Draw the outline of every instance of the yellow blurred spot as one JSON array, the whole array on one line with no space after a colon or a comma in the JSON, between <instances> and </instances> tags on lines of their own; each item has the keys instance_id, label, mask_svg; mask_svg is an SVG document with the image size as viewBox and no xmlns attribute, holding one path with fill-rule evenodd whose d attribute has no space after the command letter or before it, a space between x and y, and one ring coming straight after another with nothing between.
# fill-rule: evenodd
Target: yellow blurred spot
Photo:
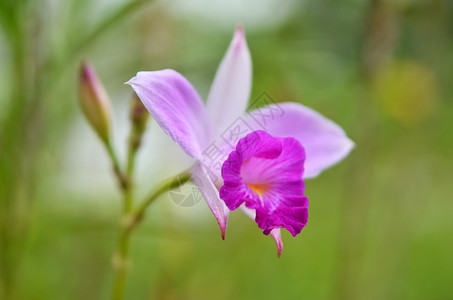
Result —
<instances>
[{"instance_id":1,"label":"yellow blurred spot","mask_svg":"<svg viewBox=\"0 0 453 300\"><path fill-rule=\"evenodd\" d=\"M253 191L261 197L263 194L269 190L269 185L267 184L247 184Z\"/></svg>"},{"instance_id":2,"label":"yellow blurred spot","mask_svg":"<svg viewBox=\"0 0 453 300\"><path fill-rule=\"evenodd\" d=\"M434 76L431 71L424 66L414 61L408 61L404 62L394 62L383 68L378 72L373 86L376 99L381 107L391 116L401 123L408 125L413 125L422 121L427 117L432 114L437 106L437 98L438 94L437 83Z\"/></svg>"}]
</instances>

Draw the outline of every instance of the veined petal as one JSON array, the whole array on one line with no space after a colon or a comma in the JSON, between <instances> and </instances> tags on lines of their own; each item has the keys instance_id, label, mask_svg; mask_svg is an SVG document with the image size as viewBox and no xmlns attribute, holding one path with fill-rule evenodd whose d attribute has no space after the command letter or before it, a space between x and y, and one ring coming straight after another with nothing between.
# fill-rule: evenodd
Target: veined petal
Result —
<instances>
[{"instance_id":1,"label":"veined petal","mask_svg":"<svg viewBox=\"0 0 453 300\"><path fill-rule=\"evenodd\" d=\"M305 155L304 149L298 141L293 138L283 138L275 137L263 131L254 131L239 141L235 151L231 152L228 158L222 166L222 176L224 180L224 184L220 190L220 196L230 210L235 210L244 203L247 208L255 210L256 214L255 220L260 228L264 230L264 234L268 235L274 228L286 228L295 237L306 224L308 216L308 200L304 194L304 183L302 178Z\"/></svg>"},{"instance_id":2,"label":"veined petal","mask_svg":"<svg viewBox=\"0 0 453 300\"><path fill-rule=\"evenodd\" d=\"M215 217L216 218L221 230L222 239L226 239L225 238L226 229L228 222L229 211L224 202L219 198L219 192L214 184L208 175L208 174L204 167L198 161L191 169L193 175L192 179L195 183L200 189L207 203Z\"/></svg>"},{"instance_id":3,"label":"veined petal","mask_svg":"<svg viewBox=\"0 0 453 300\"><path fill-rule=\"evenodd\" d=\"M219 66L210 90L207 102L207 107L211 118L215 123L215 135L222 133L234 120L243 115L246 109L250 94L252 78L252 71L251 58L245 37L244 29L239 25L230 44L228 49Z\"/></svg>"},{"instance_id":4,"label":"veined petal","mask_svg":"<svg viewBox=\"0 0 453 300\"><path fill-rule=\"evenodd\" d=\"M202 101L197 92L187 79L176 71L169 69L150 72L140 72L128 82L132 87L145 106L163 129L185 152L193 157L199 157L202 151L206 146L210 138L210 125L206 109Z\"/></svg>"},{"instance_id":5,"label":"veined petal","mask_svg":"<svg viewBox=\"0 0 453 300\"><path fill-rule=\"evenodd\" d=\"M246 121L254 130L263 129L275 136L282 137L294 137L301 143L306 152L306 160L304 166L304 178L310 178L319 175L323 170L332 166L344 159L354 147L354 143L349 139L341 127L314 110L300 104L287 102L265 106L250 112L246 117Z\"/></svg>"}]
</instances>

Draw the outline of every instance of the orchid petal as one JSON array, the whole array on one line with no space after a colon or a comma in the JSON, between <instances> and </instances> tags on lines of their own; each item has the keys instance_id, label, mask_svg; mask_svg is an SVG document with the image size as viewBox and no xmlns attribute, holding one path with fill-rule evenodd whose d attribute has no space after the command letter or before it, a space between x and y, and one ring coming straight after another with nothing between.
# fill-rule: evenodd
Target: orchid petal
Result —
<instances>
[{"instance_id":1,"label":"orchid petal","mask_svg":"<svg viewBox=\"0 0 453 300\"><path fill-rule=\"evenodd\" d=\"M276 243L277 247L277 251L278 257L280 257L283 249L283 244L281 236L281 230L280 228L276 228L272 230L271 230L270 234L274 239Z\"/></svg>"},{"instance_id":2,"label":"orchid petal","mask_svg":"<svg viewBox=\"0 0 453 300\"><path fill-rule=\"evenodd\" d=\"M212 181L208 174L206 170L200 163L196 163L192 168L192 179L199 188L212 212L217 220L221 230L222 239L226 239L225 238L226 229L228 221L229 211L224 202L220 199L218 190Z\"/></svg>"},{"instance_id":3,"label":"orchid petal","mask_svg":"<svg viewBox=\"0 0 453 300\"><path fill-rule=\"evenodd\" d=\"M245 206L256 211L255 221L262 230L267 236L274 228L285 228L294 236L298 235L307 222L308 214L308 200L304 194L304 183L302 178L305 155L304 149L296 139L274 137L264 131L255 131L239 141L235 151L231 152L227 160L222 167L222 175L224 183L220 190L220 198L225 201L226 206L231 210L235 210L245 202Z\"/></svg>"},{"instance_id":4,"label":"orchid petal","mask_svg":"<svg viewBox=\"0 0 453 300\"><path fill-rule=\"evenodd\" d=\"M332 166L344 159L354 147L354 143L349 139L341 127L314 110L300 104L287 102L265 106L250 112L244 120L255 130L262 129L275 136L284 137L293 137L297 139L305 149L306 155L304 178L310 178L315 177L320 174L323 170Z\"/></svg>"},{"instance_id":5,"label":"orchid petal","mask_svg":"<svg viewBox=\"0 0 453 300\"><path fill-rule=\"evenodd\" d=\"M177 72L170 69L148 72L140 72L126 84L130 84L140 99L166 133L188 154L193 157L199 157L202 151L206 146L210 137L209 127L209 122L206 109L202 101L197 92L187 79Z\"/></svg>"},{"instance_id":6,"label":"orchid petal","mask_svg":"<svg viewBox=\"0 0 453 300\"><path fill-rule=\"evenodd\" d=\"M251 58L242 26L238 26L229 47L218 68L208 96L207 105L208 111L212 120L215 121L216 135L224 131L234 120L243 115L246 109L250 94L252 77L252 71Z\"/></svg>"}]
</instances>

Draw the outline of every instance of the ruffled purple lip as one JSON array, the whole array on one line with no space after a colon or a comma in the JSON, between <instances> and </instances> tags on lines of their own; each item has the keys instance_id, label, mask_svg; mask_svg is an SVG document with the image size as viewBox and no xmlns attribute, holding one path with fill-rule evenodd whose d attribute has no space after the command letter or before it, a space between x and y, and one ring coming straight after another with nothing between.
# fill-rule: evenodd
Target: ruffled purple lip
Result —
<instances>
[{"instance_id":1,"label":"ruffled purple lip","mask_svg":"<svg viewBox=\"0 0 453 300\"><path fill-rule=\"evenodd\" d=\"M304 195L304 183L302 176L304 171L305 151L301 144L294 138L281 138L273 136L264 131L259 130L249 134L238 142L236 150L231 152L222 167L222 175L224 183L220 190L220 197L230 210L234 210L244 203L246 207L256 211L255 220L259 227L264 230L264 234L268 235L274 228L285 228L294 236L298 235L307 222L308 216L308 198Z\"/></svg>"}]
</instances>

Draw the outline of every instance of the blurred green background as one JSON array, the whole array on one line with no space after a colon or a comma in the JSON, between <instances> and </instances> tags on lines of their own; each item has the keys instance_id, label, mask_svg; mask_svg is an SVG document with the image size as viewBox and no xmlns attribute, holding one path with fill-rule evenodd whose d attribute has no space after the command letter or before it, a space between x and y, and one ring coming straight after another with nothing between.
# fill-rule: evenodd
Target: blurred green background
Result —
<instances>
[{"instance_id":1,"label":"blurred green background","mask_svg":"<svg viewBox=\"0 0 453 300\"><path fill-rule=\"evenodd\" d=\"M217 223L204 202L189 208L177 206L168 196L160 198L132 239L132 265L127 284L126 299L453 299L453 86L453 2L437 0L382 0L224 1L174 1L0 0L0 299L109 299L112 282L111 255L115 247L121 202L104 149L84 120L77 102L78 69L81 59L86 58L94 64L111 97L115 113L115 144L123 155L128 127L127 117L131 88L122 84L140 70L175 69L185 75L205 98L216 69L239 21L244 25L254 65L253 100L265 91L276 101L300 101L339 123L358 145L346 160L305 184L310 203L308 225L296 239L284 232L284 252L278 260L273 239L263 235L254 222L238 212L231 214L226 240L222 241ZM174 162L178 151L153 122L149 127L138 160L138 193L143 196L155 182L185 167L187 162Z\"/></svg>"}]
</instances>

